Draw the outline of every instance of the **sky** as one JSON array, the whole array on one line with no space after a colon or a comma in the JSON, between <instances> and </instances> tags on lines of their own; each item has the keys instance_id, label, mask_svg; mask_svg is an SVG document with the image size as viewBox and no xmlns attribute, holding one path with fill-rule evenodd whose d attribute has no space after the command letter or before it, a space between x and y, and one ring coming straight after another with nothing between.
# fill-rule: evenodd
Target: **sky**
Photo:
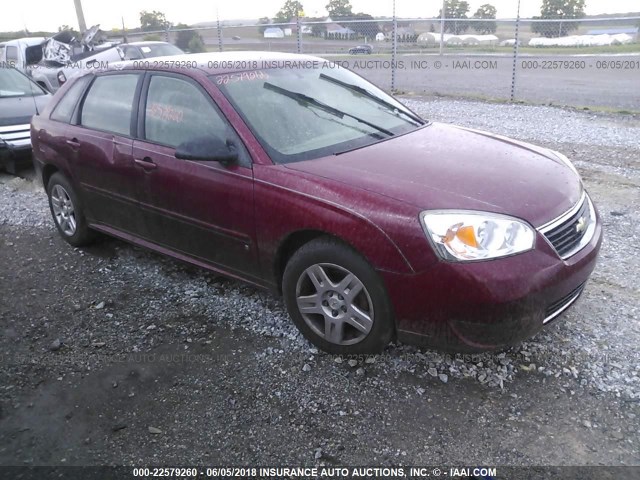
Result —
<instances>
[{"instance_id":1,"label":"sky","mask_svg":"<svg viewBox=\"0 0 640 480\"><path fill-rule=\"evenodd\" d=\"M216 20L216 9L223 20L260 18L264 16L273 17L283 4L284 0L83 0L82 4L87 25L100 24L103 30L120 27L123 16L127 28L139 27L139 12L143 10L157 10L164 12L169 22L190 24ZM77 20L73 0L3 0L0 9L0 31L18 31L26 28L30 31L56 31L60 25L69 25L77 29ZM437 15L442 4L441 0L396 0L396 12L399 17L433 17ZM640 0L586 0L586 13L590 15L605 13L621 13L640 10ZM392 0L351 0L354 12L362 12L377 16L392 16ZM489 3L497 7L497 18L515 18L517 0L467 0L470 5L470 15L482 4ZM326 16L325 6L329 0L301 0L307 16ZM542 0L521 0L521 16L528 17L539 14Z\"/></svg>"}]
</instances>

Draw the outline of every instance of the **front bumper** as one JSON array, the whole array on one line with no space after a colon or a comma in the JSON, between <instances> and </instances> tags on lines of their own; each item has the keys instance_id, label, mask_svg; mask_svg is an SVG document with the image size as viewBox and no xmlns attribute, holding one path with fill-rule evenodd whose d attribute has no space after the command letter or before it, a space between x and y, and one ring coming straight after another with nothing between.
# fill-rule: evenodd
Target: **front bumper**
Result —
<instances>
[{"instance_id":1,"label":"front bumper","mask_svg":"<svg viewBox=\"0 0 640 480\"><path fill-rule=\"evenodd\" d=\"M19 165L31 163L31 151L30 126L26 124L24 125L0 126L0 167L3 167L11 173L15 173Z\"/></svg>"},{"instance_id":2,"label":"front bumper","mask_svg":"<svg viewBox=\"0 0 640 480\"><path fill-rule=\"evenodd\" d=\"M410 275L381 272L395 310L398 338L405 342L424 345L451 351L471 352L497 349L512 345L529 338L557 317L576 301L595 266L602 239L601 220L596 215L596 228L590 241L577 253L563 260L539 232L534 250L518 255L484 262L462 263L439 262L426 272Z\"/></svg>"}]
</instances>

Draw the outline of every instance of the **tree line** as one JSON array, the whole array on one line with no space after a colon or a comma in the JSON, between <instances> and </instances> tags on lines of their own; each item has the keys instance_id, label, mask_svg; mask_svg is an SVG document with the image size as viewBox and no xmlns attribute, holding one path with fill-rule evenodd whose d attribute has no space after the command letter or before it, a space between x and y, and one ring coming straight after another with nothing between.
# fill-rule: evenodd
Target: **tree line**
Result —
<instances>
[{"instance_id":1,"label":"tree line","mask_svg":"<svg viewBox=\"0 0 640 480\"><path fill-rule=\"evenodd\" d=\"M469 17L470 7L466 0L445 0L445 15L444 32L458 35L465 33L471 28L480 34L494 34L497 30L496 7L488 3L480 6L473 15ZM574 20L584 17L585 0L542 0L541 14L533 19L542 20L556 20L552 22L532 22L532 31L546 37L554 37L565 36L579 25L574 21L562 22L562 20ZM180 23L174 26L166 18L164 12L154 11L140 11L140 30L145 31L161 31L172 27L178 30L177 34L176 45L186 51L195 52L205 51L204 42L196 30L190 29L188 25ZM331 21L338 23L345 20L350 20L345 26L353 32L353 36L373 38L380 30L379 26L372 15L362 12L354 12L350 0L329 0L325 8ZM298 0L287 0L273 18L265 17L259 19L259 30L261 34L272 24L283 24L295 22L298 18L310 23L310 32L312 36L322 37L327 35L326 18L305 17L303 4ZM429 31L436 32L433 24ZM439 18L442 14L442 8L438 13ZM468 22L470 17L476 21ZM400 27L405 26L399 22ZM149 38L162 40L162 38Z\"/></svg>"}]
</instances>

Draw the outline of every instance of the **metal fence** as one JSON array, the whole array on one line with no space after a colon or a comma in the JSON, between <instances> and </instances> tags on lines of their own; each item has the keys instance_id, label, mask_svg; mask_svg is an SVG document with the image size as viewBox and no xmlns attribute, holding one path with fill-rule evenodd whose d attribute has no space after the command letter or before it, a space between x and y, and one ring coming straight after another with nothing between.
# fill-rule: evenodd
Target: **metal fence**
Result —
<instances>
[{"instance_id":1,"label":"metal fence","mask_svg":"<svg viewBox=\"0 0 640 480\"><path fill-rule=\"evenodd\" d=\"M221 22L189 29L189 34L199 36L208 51L237 51L250 50L301 53L320 56L340 63L389 91L402 94L459 96L585 107L606 107L621 110L640 111L640 41L638 33L640 17L553 19L453 19L431 18L421 19L393 18L369 20L346 18L331 20L299 18L287 23L236 25ZM127 33L128 42L152 38L162 39L175 43L182 30L171 28L161 32Z\"/></svg>"}]
</instances>

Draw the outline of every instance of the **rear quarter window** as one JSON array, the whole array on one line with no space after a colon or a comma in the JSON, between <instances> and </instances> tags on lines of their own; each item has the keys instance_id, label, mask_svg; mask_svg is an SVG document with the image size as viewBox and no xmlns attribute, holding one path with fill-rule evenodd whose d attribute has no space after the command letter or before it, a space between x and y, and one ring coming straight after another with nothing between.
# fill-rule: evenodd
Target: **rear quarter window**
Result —
<instances>
[{"instance_id":1,"label":"rear quarter window","mask_svg":"<svg viewBox=\"0 0 640 480\"><path fill-rule=\"evenodd\" d=\"M76 106L85 89L86 85L88 84L92 77L91 75L86 75L75 82L66 93L56 106L50 117L53 120L68 123L70 123Z\"/></svg>"}]
</instances>

